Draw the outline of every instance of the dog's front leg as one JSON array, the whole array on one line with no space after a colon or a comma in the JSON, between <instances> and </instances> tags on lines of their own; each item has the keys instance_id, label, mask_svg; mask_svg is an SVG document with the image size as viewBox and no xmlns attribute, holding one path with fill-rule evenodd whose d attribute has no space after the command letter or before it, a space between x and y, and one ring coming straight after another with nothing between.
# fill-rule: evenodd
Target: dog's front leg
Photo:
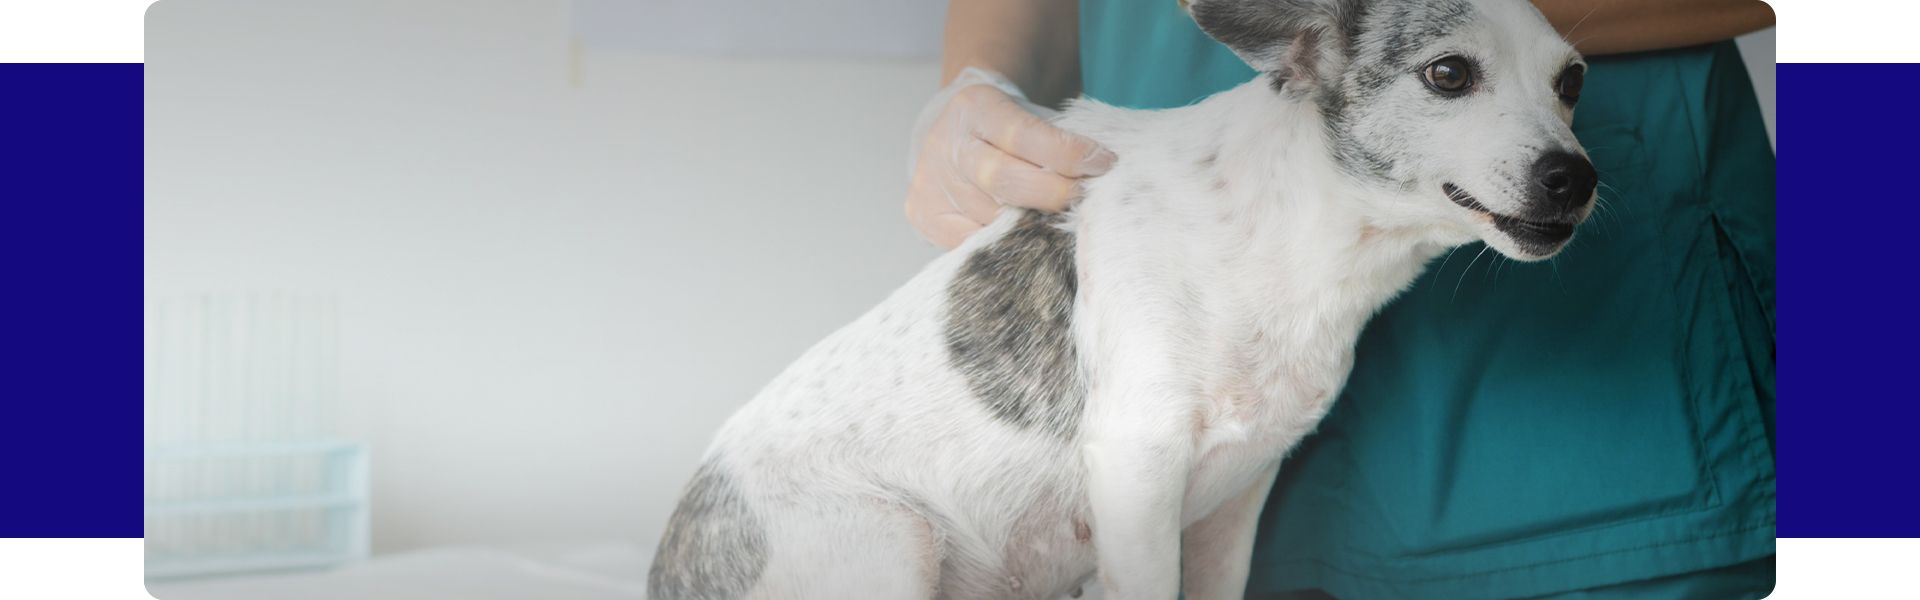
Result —
<instances>
[{"instance_id":1,"label":"dog's front leg","mask_svg":"<svg viewBox=\"0 0 1920 600\"><path fill-rule=\"evenodd\" d=\"M1182 510L1193 450L1191 416L1177 409L1188 404L1163 398L1108 396L1091 398L1088 438L1082 450L1088 473L1088 489L1098 573L1107 598L1115 600L1172 600L1178 596ZM1118 385L1105 388L1112 394L1140 393L1155 387Z\"/></svg>"},{"instance_id":2,"label":"dog's front leg","mask_svg":"<svg viewBox=\"0 0 1920 600\"><path fill-rule=\"evenodd\" d=\"M1212 513L1187 528L1183 535L1182 577L1185 600L1218 600L1243 598L1249 572L1249 563L1259 517L1277 474L1277 465L1269 468L1247 488L1220 506Z\"/></svg>"}]
</instances>

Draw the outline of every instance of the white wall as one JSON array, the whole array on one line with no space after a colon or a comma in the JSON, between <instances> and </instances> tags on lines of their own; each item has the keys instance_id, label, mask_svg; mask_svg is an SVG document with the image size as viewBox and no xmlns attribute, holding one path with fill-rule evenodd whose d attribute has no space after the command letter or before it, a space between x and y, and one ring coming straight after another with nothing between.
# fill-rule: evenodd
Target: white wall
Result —
<instances>
[{"instance_id":1,"label":"white wall","mask_svg":"<svg viewBox=\"0 0 1920 600\"><path fill-rule=\"evenodd\" d=\"M938 74L932 64L664 58L591 53L569 58L564 2L493 3L484 12L457 1L264 3L241 0L164 0L148 16L147 287L150 295L259 288L335 294L340 299L346 432L373 443L375 552L454 542L627 537L652 543L707 438L721 420L804 348L872 304L934 254L900 219L906 131Z\"/></svg>"},{"instance_id":2,"label":"white wall","mask_svg":"<svg viewBox=\"0 0 1920 600\"><path fill-rule=\"evenodd\" d=\"M644 54L575 40L579 18L563 0L476 3L451 0L288 2L163 0L148 15L146 266L149 296L256 289L331 294L340 300L344 432L373 443L375 552L451 543L623 537L651 544L704 443L722 419L803 349L872 304L933 254L899 216L906 130L938 73L930 59L798 59Z\"/></svg>"},{"instance_id":3,"label":"white wall","mask_svg":"<svg viewBox=\"0 0 1920 600\"><path fill-rule=\"evenodd\" d=\"M938 59L946 0L735 0L719 3L706 0L575 0L572 19L575 35L589 48L748 56L775 56L931 60Z\"/></svg>"}]
</instances>

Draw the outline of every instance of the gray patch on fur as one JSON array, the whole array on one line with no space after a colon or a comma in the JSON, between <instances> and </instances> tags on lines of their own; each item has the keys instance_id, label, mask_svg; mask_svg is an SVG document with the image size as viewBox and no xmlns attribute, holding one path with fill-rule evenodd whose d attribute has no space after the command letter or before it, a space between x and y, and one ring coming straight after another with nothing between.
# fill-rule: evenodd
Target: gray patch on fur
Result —
<instances>
[{"instance_id":1,"label":"gray patch on fur","mask_svg":"<svg viewBox=\"0 0 1920 600\"><path fill-rule=\"evenodd\" d=\"M1376 28L1382 38L1380 64L1389 68L1413 66L1408 60L1416 57L1413 53L1426 48L1434 41L1449 35L1472 20L1477 15L1468 0L1429 0L1421 2L1403 2L1390 5L1393 10L1377 11L1377 19L1362 26Z\"/></svg>"},{"instance_id":2,"label":"gray patch on fur","mask_svg":"<svg viewBox=\"0 0 1920 600\"><path fill-rule=\"evenodd\" d=\"M658 600L716 600L742 597L758 580L767 563L765 526L747 504L737 485L714 457L700 467L687 487L666 528L649 573L647 597Z\"/></svg>"},{"instance_id":3,"label":"gray patch on fur","mask_svg":"<svg viewBox=\"0 0 1920 600\"><path fill-rule=\"evenodd\" d=\"M1468 0L1434 0L1429 2L1357 3L1343 29L1354 52L1349 57L1349 69L1335 81L1321 87L1317 98L1336 160L1349 173L1367 179L1405 184L1396 178L1397 163L1390 154L1354 132L1354 123L1368 119L1365 108L1370 106L1397 81L1417 75L1430 45L1472 21L1478 15Z\"/></svg>"},{"instance_id":4,"label":"gray patch on fur","mask_svg":"<svg viewBox=\"0 0 1920 600\"><path fill-rule=\"evenodd\" d=\"M1346 53L1344 32L1351 15L1359 11L1362 0L1195 0L1189 11L1197 25L1211 37L1227 46L1250 65L1266 74L1275 91L1287 92L1289 82L1296 79L1320 80L1329 74L1316 72L1325 55Z\"/></svg>"},{"instance_id":5,"label":"gray patch on fur","mask_svg":"<svg viewBox=\"0 0 1920 600\"><path fill-rule=\"evenodd\" d=\"M1039 428L1069 438L1077 427L1084 396L1071 329L1073 304L1077 292L1073 235L1056 227L1058 219L1028 212L1003 237L971 254L948 286L948 312L944 337L952 366L965 378L974 395L993 416L1021 428Z\"/></svg>"},{"instance_id":6,"label":"gray patch on fur","mask_svg":"<svg viewBox=\"0 0 1920 600\"><path fill-rule=\"evenodd\" d=\"M1201 29L1233 50L1255 68L1263 71L1274 89L1282 93L1307 92L1321 110L1336 161L1346 172L1365 179L1394 182L1397 165L1391 153L1355 133L1355 123L1366 120L1365 110L1395 82L1417 73L1418 66L1406 63L1427 58L1420 55L1435 40L1447 36L1475 16L1468 0L1435 0L1419 2L1382 2L1375 0L1196 0L1190 12ZM1311 86L1295 86L1296 80L1311 80Z\"/></svg>"},{"instance_id":7,"label":"gray patch on fur","mask_svg":"<svg viewBox=\"0 0 1920 600\"><path fill-rule=\"evenodd\" d=\"M1196 165L1196 169L1197 173L1203 175L1212 174L1218 162L1220 149L1216 147L1208 150L1207 152Z\"/></svg>"}]
</instances>

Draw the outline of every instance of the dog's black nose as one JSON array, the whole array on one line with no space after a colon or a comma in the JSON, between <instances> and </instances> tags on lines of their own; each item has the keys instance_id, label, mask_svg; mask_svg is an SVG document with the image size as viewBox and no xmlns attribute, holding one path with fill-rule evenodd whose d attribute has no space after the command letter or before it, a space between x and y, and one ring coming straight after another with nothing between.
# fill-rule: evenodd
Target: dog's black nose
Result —
<instances>
[{"instance_id":1,"label":"dog's black nose","mask_svg":"<svg viewBox=\"0 0 1920 600\"><path fill-rule=\"evenodd\" d=\"M1538 158L1532 168L1533 178L1536 183L1541 198L1554 205L1566 209L1577 209L1590 202L1597 182L1597 175L1591 163L1580 155L1565 151L1552 151Z\"/></svg>"}]
</instances>

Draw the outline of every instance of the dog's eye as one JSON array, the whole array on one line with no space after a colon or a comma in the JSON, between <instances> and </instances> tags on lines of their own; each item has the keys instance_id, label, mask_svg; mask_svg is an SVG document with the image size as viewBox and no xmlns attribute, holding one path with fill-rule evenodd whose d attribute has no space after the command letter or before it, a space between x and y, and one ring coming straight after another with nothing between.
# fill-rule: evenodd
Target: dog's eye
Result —
<instances>
[{"instance_id":1,"label":"dog's eye","mask_svg":"<svg viewBox=\"0 0 1920 600\"><path fill-rule=\"evenodd\" d=\"M1576 64L1567 67L1556 81L1556 91L1564 103L1571 105L1578 101L1584 84L1584 66Z\"/></svg>"},{"instance_id":2,"label":"dog's eye","mask_svg":"<svg viewBox=\"0 0 1920 600\"><path fill-rule=\"evenodd\" d=\"M1425 68L1424 77L1426 82L1433 90L1449 95L1457 95L1466 91L1475 83L1470 61L1460 56L1445 56L1431 63Z\"/></svg>"}]
</instances>

